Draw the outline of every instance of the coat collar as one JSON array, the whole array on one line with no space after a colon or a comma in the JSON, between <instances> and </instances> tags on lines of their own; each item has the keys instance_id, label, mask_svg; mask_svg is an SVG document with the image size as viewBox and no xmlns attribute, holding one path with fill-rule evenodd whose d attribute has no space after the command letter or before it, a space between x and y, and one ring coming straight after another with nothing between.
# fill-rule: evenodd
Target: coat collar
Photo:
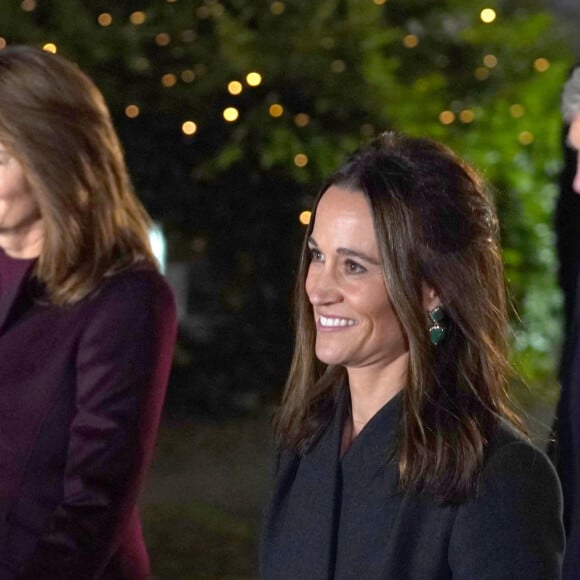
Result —
<instances>
[{"instance_id":1,"label":"coat collar","mask_svg":"<svg viewBox=\"0 0 580 580\"><path fill-rule=\"evenodd\" d=\"M0 296L0 335L1 335L10 319L11 315L14 311L19 297L30 278L31 271L36 263L36 260L32 260L28 265L19 272L19 276L13 282L5 293Z\"/></svg>"}]
</instances>

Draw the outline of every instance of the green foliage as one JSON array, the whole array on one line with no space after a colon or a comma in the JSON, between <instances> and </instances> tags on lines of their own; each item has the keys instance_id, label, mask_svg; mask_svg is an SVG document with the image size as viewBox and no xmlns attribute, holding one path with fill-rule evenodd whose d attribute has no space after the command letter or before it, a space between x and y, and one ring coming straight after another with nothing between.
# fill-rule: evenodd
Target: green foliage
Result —
<instances>
[{"instance_id":1,"label":"green foliage","mask_svg":"<svg viewBox=\"0 0 580 580\"><path fill-rule=\"evenodd\" d=\"M370 0L271 1L267 0L157 0L122 2L99 0L48 0L26 13L11 0L0 0L3 16L0 33L8 42L55 43L93 76L106 95L125 142L132 173L145 202L175 238L204 237L217 276L218 312L231 313L232 288L237 297L230 329L251 328L240 342L264 345L255 357L243 357L253 363L234 382L244 381L271 362L274 345L285 351L269 374L257 377L253 386L278 387L285 371L287 345L279 335L289 333L287 308L291 272L301 227L296 220L299 211L307 209L319 184L355 147L386 128L441 139L480 169L492 184L501 219L507 278L520 321L514 316L515 361L527 380L537 385L553 379L559 339L560 298L554 282L555 262L551 226L555 176L559 167L559 92L572 59L549 16L541 11L539 2L450 0L390 0L380 5ZM217 360L230 360L240 341L216 342ZM240 252L255 262L250 274L244 273L235 256ZM199 130L190 138L179 132L184 120L194 120ZM230 106L238 108L239 120L225 123L221 111ZM497 11L496 21L485 25L479 12L489 6ZM251 88L244 80L250 70L262 74L262 84ZM128 121L123 113L128 104L138 104L142 115ZM244 90L237 96L227 93L230 80L240 80ZM145 12L144 24L133 25L128 17L137 9ZM102 11L112 14L112 24L103 28L96 20ZM270 105L281 104L285 112L276 119L269 114ZM299 152L308 156L308 165L299 168L293 161ZM175 74L175 85L166 87L159 81L166 74ZM193 71L196 80L185 82L183 71ZM447 110L448 125L439 118Z\"/></svg>"}]
</instances>

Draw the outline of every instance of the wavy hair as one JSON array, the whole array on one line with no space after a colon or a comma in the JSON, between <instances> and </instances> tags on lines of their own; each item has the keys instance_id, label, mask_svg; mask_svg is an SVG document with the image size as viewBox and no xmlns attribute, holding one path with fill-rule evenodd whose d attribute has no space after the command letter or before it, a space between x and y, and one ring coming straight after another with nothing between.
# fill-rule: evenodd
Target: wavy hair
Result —
<instances>
[{"instance_id":1,"label":"wavy hair","mask_svg":"<svg viewBox=\"0 0 580 580\"><path fill-rule=\"evenodd\" d=\"M45 234L42 251L35 268L35 276L46 287L51 302L61 305L73 304L95 291L106 277L122 270L143 259L156 263L149 246L148 231L150 218L134 193L124 160L124 155L103 96L90 79L75 64L60 56L28 46L13 46L0 50L0 140L21 164L36 200L44 223Z\"/></svg>"},{"instance_id":2,"label":"wavy hair","mask_svg":"<svg viewBox=\"0 0 580 580\"><path fill-rule=\"evenodd\" d=\"M324 184L315 203L304 241L295 292L295 350L281 405L273 422L282 446L303 454L314 445L331 420L336 407L338 386L347 379L344 367L323 364L316 359L314 346L316 333L311 307L304 288L310 262L307 241L311 234L320 197L332 185L363 193L370 206L388 294L410 347L407 385L402 393L403 409L398 430L397 450L401 489L427 493L444 502L461 500L473 494L487 445L501 419L523 432L523 425L511 407L508 393L507 330L506 301L503 270L498 239L498 222L483 180L450 150L431 140L407 137L387 132L356 153ZM436 348L430 344L421 290L424 283L436 290L446 311L447 336Z\"/></svg>"}]
</instances>

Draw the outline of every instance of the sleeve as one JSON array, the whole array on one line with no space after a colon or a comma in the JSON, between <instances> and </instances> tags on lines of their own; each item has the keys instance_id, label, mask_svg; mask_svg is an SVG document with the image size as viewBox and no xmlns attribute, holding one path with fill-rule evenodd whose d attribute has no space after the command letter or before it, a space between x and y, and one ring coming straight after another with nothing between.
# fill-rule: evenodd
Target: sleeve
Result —
<instances>
[{"instance_id":1,"label":"sleeve","mask_svg":"<svg viewBox=\"0 0 580 580\"><path fill-rule=\"evenodd\" d=\"M562 503L561 490L554 468L545 455L526 442L513 442L497 449L488 460L481 475L476 498L465 503L458 510L450 540L449 561L454 580L560 580L564 546L564 535L562 521Z\"/></svg>"},{"instance_id":2,"label":"sleeve","mask_svg":"<svg viewBox=\"0 0 580 580\"><path fill-rule=\"evenodd\" d=\"M52 515L49 526L21 577L25 580L86 579L98 577L119 545L121 537L135 508L143 477L151 458L170 370L176 331L176 316L173 294L158 272L141 271L118 275L120 280L111 280L90 310L78 351L76 367L76 413L72 422L65 472L63 500Z\"/></svg>"}]
</instances>

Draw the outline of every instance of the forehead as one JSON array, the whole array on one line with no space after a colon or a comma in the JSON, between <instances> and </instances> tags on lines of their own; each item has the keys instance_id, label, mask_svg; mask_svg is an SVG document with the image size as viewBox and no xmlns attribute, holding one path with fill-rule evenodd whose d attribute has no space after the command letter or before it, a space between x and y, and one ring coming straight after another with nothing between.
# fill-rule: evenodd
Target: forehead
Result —
<instances>
[{"instance_id":1,"label":"forehead","mask_svg":"<svg viewBox=\"0 0 580 580\"><path fill-rule=\"evenodd\" d=\"M377 243L371 210L368 202L363 192L332 186L322 195L317 207L312 232L312 236L317 243L324 244L337 248L341 247L366 249L368 251L377 247Z\"/></svg>"}]
</instances>

